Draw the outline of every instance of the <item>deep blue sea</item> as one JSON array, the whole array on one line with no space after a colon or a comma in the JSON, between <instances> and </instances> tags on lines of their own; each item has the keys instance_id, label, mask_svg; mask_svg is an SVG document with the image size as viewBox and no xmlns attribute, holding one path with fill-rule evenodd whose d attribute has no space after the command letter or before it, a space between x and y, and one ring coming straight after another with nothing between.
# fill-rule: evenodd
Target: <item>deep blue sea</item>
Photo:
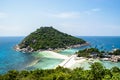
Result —
<instances>
[{"instance_id":1,"label":"deep blue sea","mask_svg":"<svg viewBox=\"0 0 120 80\"><path fill-rule=\"evenodd\" d=\"M36 60L36 56L35 58L32 54L27 53L29 54L27 54L15 51L13 47L17 44L21 42L24 37L0 37L0 74L6 73L7 71L15 69L18 70L30 69L28 67L28 65L30 65ZM99 37L95 36L94 37L86 36L79 36L79 38L81 38L85 40L91 44L91 46L86 46L89 47L96 47L102 50L110 51L115 48L120 48L120 38L119 36L111 37L101 37L103 36ZM39 66L37 63L37 68L39 67L46 69L49 67L50 68L54 67L55 65L60 63L62 61L57 59L41 58L39 62ZM83 47L81 48L76 48L71 50L69 49L70 50L66 50L59 52L62 54L72 54L76 51L80 49L86 48L87 47ZM51 64L51 63L55 63L54 66L52 65ZM117 65L120 64L120 63L117 63ZM47 62L50 61L49 63ZM34 68L36 67L31 67Z\"/></svg>"},{"instance_id":2,"label":"deep blue sea","mask_svg":"<svg viewBox=\"0 0 120 80\"><path fill-rule=\"evenodd\" d=\"M30 54L25 54L20 52L16 52L13 47L20 42L23 38L24 37L0 37L0 73L4 73L9 70L16 69L17 70L21 70L25 68L26 66L27 65L34 60L34 56L33 58Z\"/></svg>"},{"instance_id":3,"label":"deep blue sea","mask_svg":"<svg viewBox=\"0 0 120 80\"><path fill-rule=\"evenodd\" d=\"M77 48L67 49L60 52L62 54L66 54L67 55L72 54L79 50L86 48L90 48L91 47L100 49L98 50L111 51L116 48L120 49L120 37L118 36L80 36L77 38L81 38L88 42L90 45L88 46L79 47Z\"/></svg>"},{"instance_id":4,"label":"deep blue sea","mask_svg":"<svg viewBox=\"0 0 120 80\"><path fill-rule=\"evenodd\" d=\"M89 37L85 36L87 37L80 37L85 40L91 44L92 45L88 47L95 47L101 50L110 51L116 48L120 48L120 36L105 36L101 37L99 36Z\"/></svg>"}]
</instances>

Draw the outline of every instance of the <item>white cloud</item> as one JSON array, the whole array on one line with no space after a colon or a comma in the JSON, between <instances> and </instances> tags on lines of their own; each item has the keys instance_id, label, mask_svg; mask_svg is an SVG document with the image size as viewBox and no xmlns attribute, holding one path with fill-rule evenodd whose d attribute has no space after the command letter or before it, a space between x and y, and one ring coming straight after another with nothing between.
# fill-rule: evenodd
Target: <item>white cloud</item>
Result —
<instances>
[{"instance_id":1,"label":"white cloud","mask_svg":"<svg viewBox=\"0 0 120 80\"><path fill-rule=\"evenodd\" d=\"M81 18L81 16L86 15L90 15L100 11L102 10L99 8L92 8L94 9L90 9L85 11L79 11L77 12L73 11L69 12L70 11L66 12L52 13L50 13L46 12L41 15L46 16L48 17L46 18L52 18L50 17L54 18L65 19L72 19Z\"/></svg>"},{"instance_id":2,"label":"white cloud","mask_svg":"<svg viewBox=\"0 0 120 80\"><path fill-rule=\"evenodd\" d=\"M83 12L86 14L89 15L96 13L94 12L98 12L102 10L98 8L93 8L95 9L91 9Z\"/></svg>"},{"instance_id":3,"label":"white cloud","mask_svg":"<svg viewBox=\"0 0 120 80\"><path fill-rule=\"evenodd\" d=\"M31 32L29 32L30 28L29 31L27 27L24 27L24 28L20 26L10 25L0 25L0 36L7 36L5 35L10 36L22 36L27 35ZM32 30L31 31L32 33Z\"/></svg>"},{"instance_id":4,"label":"white cloud","mask_svg":"<svg viewBox=\"0 0 120 80\"><path fill-rule=\"evenodd\" d=\"M92 9L91 10L91 11L96 12L100 11L102 9L96 8Z\"/></svg>"},{"instance_id":5,"label":"white cloud","mask_svg":"<svg viewBox=\"0 0 120 80\"><path fill-rule=\"evenodd\" d=\"M52 17L60 18L67 19L72 18L76 18L80 17L80 13L76 12L61 12L63 13L53 14L52 13Z\"/></svg>"}]
</instances>

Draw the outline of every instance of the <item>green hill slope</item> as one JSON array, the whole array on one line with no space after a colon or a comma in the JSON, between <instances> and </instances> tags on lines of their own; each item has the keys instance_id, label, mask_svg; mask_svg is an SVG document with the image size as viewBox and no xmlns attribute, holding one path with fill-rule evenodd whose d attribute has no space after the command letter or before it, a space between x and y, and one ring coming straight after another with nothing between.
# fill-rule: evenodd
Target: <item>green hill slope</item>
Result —
<instances>
[{"instance_id":1,"label":"green hill slope","mask_svg":"<svg viewBox=\"0 0 120 80\"><path fill-rule=\"evenodd\" d=\"M19 45L18 45L20 49L26 49L27 51L32 50L30 51L44 50L51 49L53 50L59 48L67 48L73 45L81 44L85 43L85 41L81 39L74 37L65 33L63 33L57 30L52 27L40 27L42 28L38 29L34 32L33 32L25 38L24 39Z\"/></svg>"}]
</instances>

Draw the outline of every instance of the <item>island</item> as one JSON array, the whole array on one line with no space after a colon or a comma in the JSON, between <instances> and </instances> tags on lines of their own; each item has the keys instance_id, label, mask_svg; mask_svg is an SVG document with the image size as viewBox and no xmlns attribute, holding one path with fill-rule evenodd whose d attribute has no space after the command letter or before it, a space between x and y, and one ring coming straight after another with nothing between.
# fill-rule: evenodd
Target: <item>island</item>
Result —
<instances>
[{"instance_id":1,"label":"island","mask_svg":"<svg viewBox=\"0 0 120 80\"><path fill-rule=\"evenodd\" d=\"M28 52L41 51L46 50L50 50L63 49L82 46L89 44L87 42L82 39L74 37L65 33L63 33L59 31L52 27L40 27L40 28L33 32L23 39L23 41L19 44L15 46L15 48L17 51Z\"/></svg>"},{"instance_id":2,"label":"island","mask_svg":"<svg viewBox=\"0 0 120 80\"><path fill-rule=\"evenodd\" d=\"M80 50L77 52L76 53L76 54L79 60L79 57L84 57L89 59L90 61L91 57L93 59L97 59L95 58L102 60L116 62L120 62L120 49L115 49L109 52L103 51L98 50L100 49L94 48L85 48L87 49Z\"/></svg>"}]
</instances>

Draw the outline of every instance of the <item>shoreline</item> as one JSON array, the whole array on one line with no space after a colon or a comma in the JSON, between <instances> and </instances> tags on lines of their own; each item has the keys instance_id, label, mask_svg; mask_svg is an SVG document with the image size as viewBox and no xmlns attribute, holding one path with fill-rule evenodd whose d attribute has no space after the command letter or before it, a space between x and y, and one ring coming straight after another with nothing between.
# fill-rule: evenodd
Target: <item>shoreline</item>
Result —
<instances>
[{"instance_id":1,"label":"shoreline","mask_svg":"<svg viewBox=\"0 0 120 80\"><path fill-rule=\"evenodd\" d=\"M15 50L23 53L31 53L36 52L47 51L60 52L62 50L73 48L81 47L85 46L89 46L91 44L87 42L86 43L73 45L69 46L65 46L68 48L62 48L50 49L51 48L44 50L45 49L40 49L36 51L35 51L31 48L29 47L20 49L20 46L19 45L15 45L14 48Z\"/></svg>"},{"instance_id":2,"label":"shoreline","mask_svg":"<svg viewBox=\"0 0 120 80\"><path fill-rule=\"evenodd\" d=\"M90 64L94 63L93 61L92 63L90 59L92 58L86 58L82 57L81 59L81 57L77 57L77 56L78 55L74 54L70 56L68 56L58 53L60 50L65 50L63 49L57 49L57 51L51 50L35 51L38 53L45 52L45 54L50 54L46 56L42 56L45 57L50 58L63 59L63 61L55 66L54 67L53 69L59 66L66 68L68 68L73 69L77 67L75 66L74 68L74 65L78 65L78 63L80 68L80 64L81 66L83 62L83 65L85 61L88 60ZM74 47L79 47L91 45L88 43L84 43L86 44L78 45L74 45ZM37 61L33 62L30 66L33 66L37 64L39 62ZM110 61L108 59L104 59L104 61ZM68 48L66 49L73 48L73 46ZM94 58L91 59L96 60ZM100 60L103 58L98 59Z\"/></svg>"},{"instance_id":3,"label":"shoreline","mask_svg":"<svg viewBox=\"0 0 120 80\"><path fill-rule=\"evenodd\" d=\"M87 59L85 58L79 58L79 60L76 54L74 54L70 56L62 55L62 54L51 51L40 51L42 52L38 52L38 56L40 53L40 56L44 54L46 56L43 56L43 57L55 59L63 59L63 61L58 64L57 65L53 67L53 69L59 66L66 68L68 68L72 69L74 67L71 67L75 64L81 63L85 61ZM40 61L38 60L40 59L36 60L26 67L30 67L35 65Z\"/></svg>"},{"instance_id":4,"label":"shoreline","mask_svg":"<svg viewBox=\"0 0 120 80\"><path fill-rule=\"evenodd\" d=\"M77 60L77 55L72 55L69 57L70 58L63 61L63 62L56 66L56 67L60 66L65 68L74 69L73 65L82 63L86 61L86 58L81 57L78 59ZM76 68L76 67L75 66L75 68Z\"/></svg>"},{"instance_id":5,"label":"shoreline","mask_svg":"<svg viewBox=\"0 0 120 80\"><path fill-rule=\"evenodd\" d=\"M79 64L85 62L87 60L89 60L89 63L91 61L90 58L86 59L86 58L77 57L77 56L78 55L74 54L70 56L68 56L58 53L59 52L62 50L65 50L65 48L63 49L64 48L61 49L61 48L54 50L44 50L40 51L42 50L34 51L38 53L44 52L41 54L46 54L44 55L49 54L46 56L42 56L45 57L50 58L63 59L63 61L57 65L56 64L55 68L59 66L61 66L65 68L69 68L71 69L74 67L71 67L75 64ZM67 49L79 47L91 45L87 42L86 43L79 45L81 44L69 46L70 47L66 48ZM39 62L37 61L36 61L32 63L33 64L28 66L33 66L37 64ZM18 51L21 51L18 45L15 49ZM109 61L108 59L103 60L106 61L106 60ZM98 59L100 60L103 58ZM95 60L94 58L93 60Z\"/></svg>"},{"instance_id":6,"label":"shoreline","mask_svg":"<svg viewBox=\"0 0 120 80\"><path fill-rule=\"evenodd\" d=\"M76 48L85 46L89 46L91 44L87 42L83 44L71 45L73 46L68 46L66 49ZM60 49L51 50L58 53L59 52L63 50L65 50L65 48L58 48Z\"/></svg>"},{"instance_id":7,"label":"shoreline","mask_svg":"<svg viewBox=\"0 0 120 80\"><path fill-rule=\"evenodd\" d=\"M81 67L85 64L83 63L88 63L90 65L94 63L95 62L99 62L100 60L101 59L97 59L97 60L93 58L77 57L77 55L76 54L70 55L72 56L67 56L62 54L51 51L42 51L37 53L40 54L42 53L40 52L44 52L41 54L45 54L45 56L41 56L44 57L54 59L63 59L63 61L55 65L53 68L54 69L59 66L66 68L73 69L78 68L76 67ZM35 65L40 61L38 60L37 60L33 62L29 65L26 67L30 67ZM46 55L47 53L49 55Z\"/></svg>"},{"instance_id":8,"label":"shoreline","mask_svg":"<svg viewBox=\"0 0 120 80\"><path fill-rule=\"evenodd\" d=\"M68 56L64 55L51 51L42 51L37 53L43 55L43 57L52 58L59 59L63 59L64 60L70 58Z\"/></svg>"},{"instance_id":9,"label":"shoreline","mask_svg":"<svg viewBox=\"0 0 120 80\"><path fill-rule=\"evenodd\" d=\"M41 52L44 52L51 55L50 55L44 57L49 57L49 58L57 58L57 59L63 59L63 61L61 63L55 66L55 68L59 66L66 67L67 68L73 69L70 67L75 64L77 61L75 60L76 55L75 54L70 56L62 55L62 54L58 53L59 51L61 51L61 50L65 50L65 48L59 48L59 49L55 49L55 50L38 50L38 51L34 51L34 52L32 52L33 54L34 52L41 53ZM87 42L83 44L77 44L77 45L73 45L66 48L66 49L70 49L70 48L83 47L83 46L88 46L88 45L91 45ZM27 49L25 48L24 49L20 49L19 45L16 45L14 48L16 51L19 51L23 53L26 53L26 50L28 53L31 53L31 51L27 51ZM32 64L27 67L33 66L36 65L38 63L38 60L34 62ZM84 62L80 60L81 62ZM65 64L64 64L65 63ZM63 64L64 64L64 65Z\"/></svg>"}]
</instances>

